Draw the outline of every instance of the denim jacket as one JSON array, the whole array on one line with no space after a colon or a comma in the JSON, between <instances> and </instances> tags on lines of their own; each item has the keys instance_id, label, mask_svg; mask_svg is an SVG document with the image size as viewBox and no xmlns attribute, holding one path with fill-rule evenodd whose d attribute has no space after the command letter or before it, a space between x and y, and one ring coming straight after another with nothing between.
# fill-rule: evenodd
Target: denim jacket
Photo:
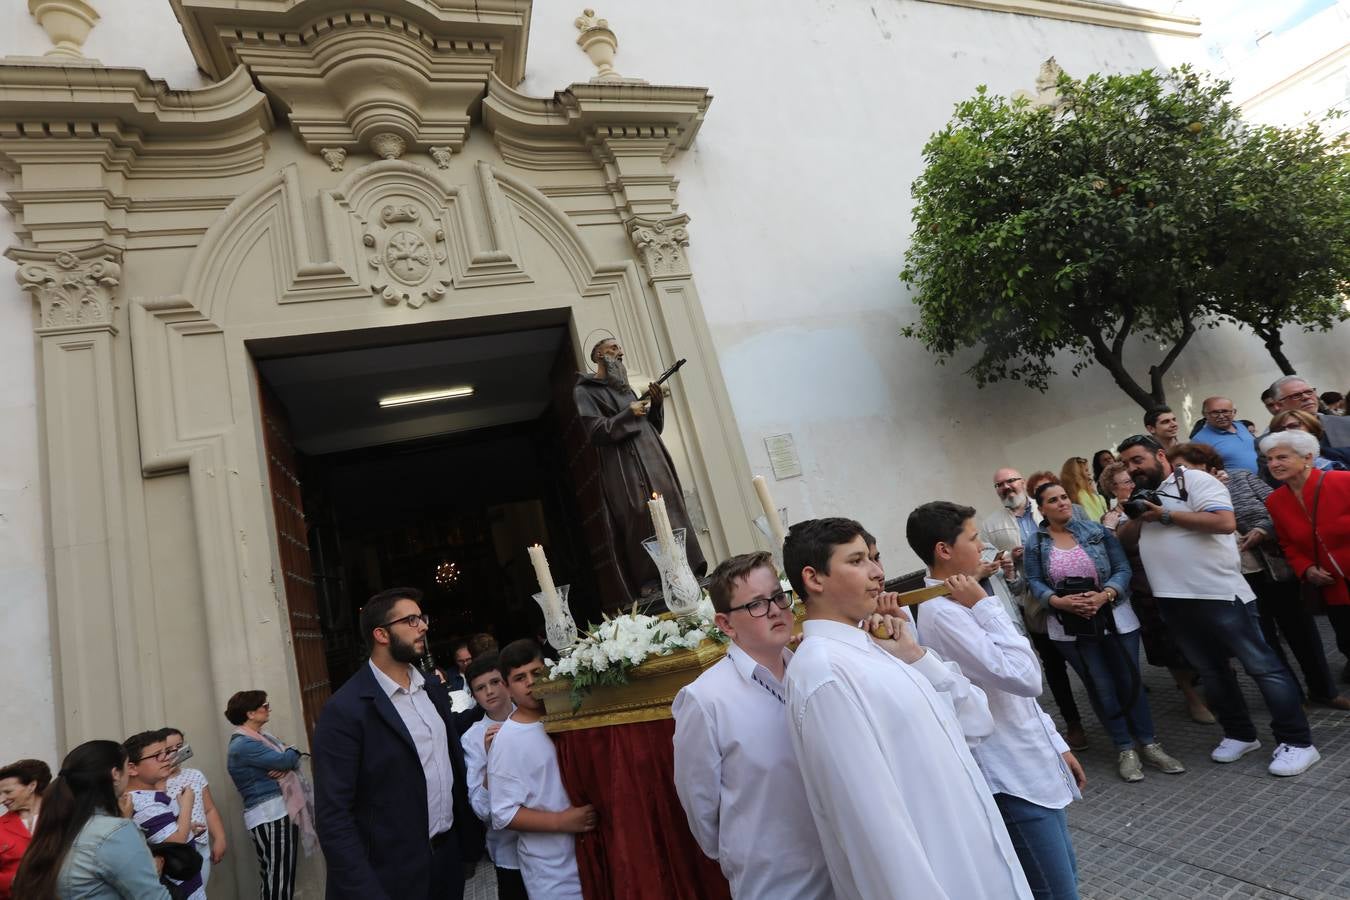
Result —
<instances>
[{"instance_id":1,"label":"denim jacket","mask_svg":"<svg viewBox=\"0 0 1350 900\"><path fill-rule=\"evenodd\" d=\"M161 884L147 844L140 830L132 820L96 812L82 828L68 851L58 875L56 894L63 900L170 900L170 894Z\"/></svg>"},{"instance_id":2,"label":"denim jacket","mask_svg":"<svg viewBox=\"0 0 1350 900\"><path fill-rule=\"evenodd\" d=\"M269 770L292 770L299 767L301 758L299 751L293 748L277 751L260 741L235 734L230 737L227 756L227 769L243 801L244 809L249 809L281 793L281 788L278 782L267 774Z\"/></svg>"},{"instance_id":3,"label":"denim jacket","mask_svg":"<svg viewBox=\"0 0 1350 900\"><path fill-rule=\"evenodd\" d=\"M1069 521L1067 528L1095 565L1101 590L1111 586L1117 593L1116 604L1129 598L1132 571L1123 547L1112 533L1100 524L1074 518ZM1033 598L1048 608L1050 596L1056 592L1047 581L1050 550L1053 546L1053 539L1048 530L1048 522L1042 522L1038 530L1025 544L1023 562L1025 572Z\"/></svg>"}]
</instances>

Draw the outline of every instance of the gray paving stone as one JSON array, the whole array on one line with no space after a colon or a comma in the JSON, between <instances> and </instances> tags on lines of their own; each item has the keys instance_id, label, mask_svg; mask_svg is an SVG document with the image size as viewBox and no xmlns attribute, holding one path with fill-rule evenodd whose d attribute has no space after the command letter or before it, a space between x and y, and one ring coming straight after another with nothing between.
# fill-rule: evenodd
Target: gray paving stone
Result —
<instances>
[{"instance_id":1,"label":"gray paving stone","mask_svg":"<svg viewBox=\"0 0 1350 900\"><path fill-rule=\"evenodd\" d=\"M1167 670L1145 666L1144 675L1159 741L1189 768L1186 774L1167 776L1146 767L1144 782L1126 785L1115 772L1115 749L1092 713L1077 678L1071 674L1091 746L1078 754L1090 779L1083 801L1070 806L1070 828L1076 846L1083 900L1188 900L1196 898L1298 898L1302 900L1350 900L1350 713L1315 708L1308 713L1322 761L1298 778L1278 779L1265 772L1274 744L1269 732L1269 717L1252 681L1238 674L1263 743L1262 749L1231 765L1214 764L1207 755L1222 736L1219 727L1192 723ZM1344 664L1323 621L1324 642L1335 674ZM1062 723L1047 691L1041 704Z\"/></svg>"}]
</instances>

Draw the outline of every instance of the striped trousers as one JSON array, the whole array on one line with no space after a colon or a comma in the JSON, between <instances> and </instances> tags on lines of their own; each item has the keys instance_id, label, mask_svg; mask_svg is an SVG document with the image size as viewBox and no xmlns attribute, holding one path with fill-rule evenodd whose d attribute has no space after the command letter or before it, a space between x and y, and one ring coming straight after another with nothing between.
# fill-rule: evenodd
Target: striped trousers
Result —
<instances>
[{"instance_id":1,"label":"striped trousers","mask_svg":"<svg viewBox=\"0 0 1350 900\"><path fill-rule=\"evenodd\" d=\"M278 820L259 825L250 830L260 869L260 900L291 900L294 888L299 837L298 829L287 816Z\"/></svg>"}]
</instances>

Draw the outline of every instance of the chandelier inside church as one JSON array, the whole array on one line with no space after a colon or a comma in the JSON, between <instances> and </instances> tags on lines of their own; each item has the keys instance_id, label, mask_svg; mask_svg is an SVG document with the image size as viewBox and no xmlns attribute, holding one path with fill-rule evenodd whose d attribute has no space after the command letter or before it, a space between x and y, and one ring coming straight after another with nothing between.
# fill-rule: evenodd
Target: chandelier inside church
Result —
<instances>
[{"instance_id":1,"label":"chandelier inside church","mask_svg":"<svg viewBox=\"0 0 1350 900\"><path fill-rule=\"evenodd\" d=\"M443 561L437 565L434 577L437 584L447 588L458 580L460 573L459 567L455 562Z\"/></svg>"}]
</instances>

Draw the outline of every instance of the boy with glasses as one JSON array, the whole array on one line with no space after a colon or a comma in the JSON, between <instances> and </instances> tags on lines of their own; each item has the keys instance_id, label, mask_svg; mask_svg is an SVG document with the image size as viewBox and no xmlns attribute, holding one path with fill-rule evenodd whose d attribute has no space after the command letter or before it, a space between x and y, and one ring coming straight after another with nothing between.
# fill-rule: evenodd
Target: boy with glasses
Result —
<instances>
[{"instance_id":1,"label":"boy with glasses","mask_svg":"<svg viewBox=\"0 0 1350 900\"><path fill-rule=\"evenodd\" d=\"M173 769L172 756L164 729L139 733L127 739L123 745L128 757L128 784L124 802L130 805L130 816L141 829L148 843L191 843L195 837L192 815L194 792L190 787L184 787L175 800L165 792L166 783ZM200 872L185 881L174 881L188 900L205 900L206 896L202 876Z\"/></svg>"},{"instance_id":2,"label":"boy with glasses","mask_svg":"<svg viewBox=\"0 0 1350 900\"><path fill-rule=\"evenodd\" d=\"M674 701L674 783L693 835L706 856L718 862L737 900L809 900L833 896L829 876L789 737L783 683L792 652L786 648L794 627L791 596L783 591L770 554L761 552L730 557L715 568L708 585L717 626L732 639L726 656L678 693Z\"/></svg>"}]
</instances>

